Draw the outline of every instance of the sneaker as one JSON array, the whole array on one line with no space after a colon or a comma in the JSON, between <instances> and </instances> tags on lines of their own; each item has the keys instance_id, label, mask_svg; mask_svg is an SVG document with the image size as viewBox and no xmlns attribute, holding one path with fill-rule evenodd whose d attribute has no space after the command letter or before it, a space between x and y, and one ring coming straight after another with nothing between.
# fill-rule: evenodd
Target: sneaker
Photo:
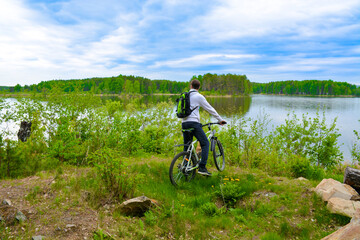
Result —
<instances>
[{"instance_id":1,"label":"sneaker","mask_svg":"<svg viewBox=\"0 0 360 240\"><path fill-rule=\"evenodd\" d=\"M199 174L207 176L211 176L213 175L209 172L208 171L206 168L207 167L200 167L198 171Z\"/></svg>"}]
</instances>

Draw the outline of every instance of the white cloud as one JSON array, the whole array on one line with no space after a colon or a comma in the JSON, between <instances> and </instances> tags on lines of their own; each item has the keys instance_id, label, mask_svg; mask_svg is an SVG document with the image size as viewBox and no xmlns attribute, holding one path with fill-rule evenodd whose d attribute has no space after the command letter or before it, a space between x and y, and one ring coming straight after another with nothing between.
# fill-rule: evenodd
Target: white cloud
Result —
<instances>
[{"instance_id":1,"label":"white cloud","mask_svg":"<svg viewBox=\"0 0 360 240\"><path fill-rule=\"evenodd\" d=\"M294 76L303 79L308 76L327 76L336 71L337 76L341 76L341 72L358 77L359 73L355 66L360 53L359 46L350 48L348 44L342 44L343 39L355 39L360 31L359 16L360 0L317 0L275 0L271 1L259 0L212 0L208 1L194 0L161 0L127 1L105 0L101 2L94 0L83 1L79 0L39 2L32 3L26 0L0 0L0 85L32 84L43 80L109 76L128 74L160 79L187 80L193 75L209 72L247 74L251 80L257 81L261 77L269 79Z\"/></svg>"},{"instance_id":2,"label":"white cloud","mask_svg":"<svg viewBox=\"0 0 360 240\"><path fill-rule=\"evenodd\" d=\"M234 63L235 61L244 60L254 59L258 57L257 55L251 54L199 54L201 55L196 55L191 57L175 60L164 61L160 62L156 62L153 67L155 68L164 67L164 66L169 67L175 68L192 67L201 66L214 65L214 64L218 65L222 65Z\"/></svg>"},{"instance_id":3,"label":"white cloud","mask_svg":"<svg viewBox=\"0 0 360 240\"><path fill-rule=\"evenodd\" d=\"M296 71L298 72L319 71L327 71L336 67L342 67L347 65L350 66L360 62L360 57L338 57L316 58L299 58L297 56L293 57L287 57L283 59L278 63L274 66L267 67L267 71L286 72L292 72Z\"/></svg>"},{"instance_id":4,"label":"white cloud","mask_svg":"<svg viewBox=\"0 0 360 240\"><path fill-rule=\"evenodd\" d=\"M73 78L81 76L87 73L85 77L98 76L99 74L113 72L118 75L113 69L122 70L135 69L125 62L142 62L150 56L138 56L130 49L126 47L136 39L136 35L130 28L124 27L119 27L113 31L109 32L101 38L93 40L94 31L98 31L99 23L89 27L88 22L80 23L73 25L59 25L50 19L36 11L29 10L22 2L17 0L11 1L0 0L1 7L0 12L0 85L14 85L19 82L21 85L57 78L66 78L66 76ZM112 65L111 62L118 59L122 60L123 64ZM85 39L88 35L89 39Z\"/></svg>"},{"instance_id":5,"label":"white cloud","mask_svg":"<svg viewBox=\"0 0 360 240\"><path fill-rule=\"evenodd\" d=\"M271 34L279 35L288 34L293 34L307 37L310 36L318 36L321 34L335 34L338 30L344 32L343 25L345 21L350 21L352 14L357 13L360 6L360 1L356 0L345 0L341 1L335 0L320 0L316 1L308 0L275 0L271 1L263 0L244 0L240 1L234 0L222 0L219 6L215 6L209 13L203 16L195 18L191 25L193 33L198 33L212 40L226 40L248 36L253 37L265 36Z\"/></svg>"}]
</instances>

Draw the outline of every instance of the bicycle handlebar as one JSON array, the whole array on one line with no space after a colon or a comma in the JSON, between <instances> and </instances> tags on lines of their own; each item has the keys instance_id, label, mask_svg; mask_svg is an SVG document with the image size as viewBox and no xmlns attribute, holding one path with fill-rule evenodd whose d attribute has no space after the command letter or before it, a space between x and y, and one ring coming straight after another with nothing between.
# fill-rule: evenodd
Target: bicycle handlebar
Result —
<instances>
[{"instance_id":1,"label":"bicycle handlebar","mask_svg":"<svg viewBox=\"0 0 360 240\"><path fill-rule=\"evenodd\" d=\"M214 125L220 125L220 123L218 122L214 123L201 124L202 127ZM228 124L226 122L223 124Z\"/></svg>"}]
</instances>

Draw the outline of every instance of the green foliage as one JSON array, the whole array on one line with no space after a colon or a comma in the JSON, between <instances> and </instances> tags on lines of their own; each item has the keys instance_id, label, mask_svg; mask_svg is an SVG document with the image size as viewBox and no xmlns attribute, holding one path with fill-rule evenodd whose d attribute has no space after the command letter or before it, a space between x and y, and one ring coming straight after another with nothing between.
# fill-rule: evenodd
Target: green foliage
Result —
<instances>
[{"instance_id":1,"label":"green foliage","mask_svg":"<svg viewBox=\"0 0 360 240\"><path fill-rule=\"evenodd\" d=\"M105 233L105 231L101 229L98 229L98 230L94 232L93 237L94 240L114 240L114 238Z\"/></svg>"},{"instance_id":2,"label":"green foliage","mask_svg":"<svg viewBox=\"0 0 360 240\"><path fill-rule=\"evenodd\" d=\"M342 154L339 149L338 142L338 138L340 135L336 126L336 119L328 126L326 123L325 112L323 115L322 120L320 117L318 112L314 118L309 118L304 114L301 122L294 113L290 119L289 115L285 123L276 128L274 140L277 144L278 151L282 154L288 155L293 154L309 158L311 162L318 166L329 167L336 165L342 160Z\"/></svg>"},{"instance_id":3,"label":"green foliage","mask_svg":"<svg viewBox=\"0 0 360 240\"><path fill-rule=\"evenodd\" d=\"M91 154L90 158L97 171L98 175L100 178L104 188L116 199L121 200L128 197L132 197L136 187L136 185L140 183L143 177L143 174L132 174L128 171L127 164L125 160L119 157L119 153L111 149L107 148L103 148Z\"/></svg>"},{"instance_id":4,"label":"green foliage","mask_svg":"<svg viewBox=\"0 0 360 240\"><path fill-rule=\"evenodd\" d=\"M351 151L351 155L354 162L358 162L360 165L360 133L358 131L354 130L355 137L356 139L353 145L352 146Z\"/></svg>"},{"instance_id":5,"label":"green foliage","mask_svg":"<svg viewBox=\"0 0 360 240\"><path fill-rule=\"evenodd\" d=\"M292 80L290 81L281 81L266 83L252 83L252 89L254 93L280 94L293 95L318 95L325 96L329 95L331 96L348 95L359 96L360 87L355 85L344 82L335 82L331 80L310 80L296 81Z\"/></svg>"},{"instance_id":6,"label":"green foliage","mask_svg":"<svg viewBox=\"0 0 360 240\"><path fill-rule=\"evenodd\" d=\"M221 94L228 94L232 95L239 94L244 94L242 95L250 94L252 89L250 81L247 79L246 75L224 74L221 75L208 73L203 75L199 75L197 78L201 83L201 87L202 91L213 93L217 92ZM196 76L192 77L195 78Z\"/></svg>"},{"instance_id":7,"label":"green foliage","mask_svg":"<svg viewBox=\"0 0 360 240\"><path fill-rule=\"evenodd\" d=\"M208 202L204 204L200 207L200 211L204 214L211 217L218 215L224 212L223 209L219 209L215 204L216 203Z\"/></svg>"},{"instance_id":8,"label":"green foliage","mask_svg":"<svg viewBox=\"0 0 360 240\"><path fill-rule=\"evenodd\" d=\"M324 176L324 172L323 168L316 166L312 164L311 163L309 159L302 157L293 156L289 158L289 162L288 163L291 173L294 178L303 177L309 179L315 179L319 180L323 178Z\"/></svg>"},{"instance_id":9,"label":"green foliage","mask_svg":"<svg viewBox=\"0 0 360 240\"><path fill-rule=\"evenodd\" d=\"M250 195L252 192L256 191L257 187L255 183L255 179L252 175L248 175L247 174L246 179L242 179L235 177L226 177L223 179L223 183L219 184L219 186L214 193L215 196L220 199L224 201L224 204L226 204L226 206L231 208L234 207L237 201L245 197Z\"/></svg>"}]
</instances>

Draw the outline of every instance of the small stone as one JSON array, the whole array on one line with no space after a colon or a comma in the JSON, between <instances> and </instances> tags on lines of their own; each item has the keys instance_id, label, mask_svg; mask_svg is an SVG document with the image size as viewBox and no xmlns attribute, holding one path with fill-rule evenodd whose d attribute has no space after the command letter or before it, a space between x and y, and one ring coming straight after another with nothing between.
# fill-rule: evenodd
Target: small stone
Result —
<instances>
[{"instance_id":1,"label":"small stone","mask_svg":"<svg viewBox=\"0 0 360 240\"><path fill-rule=\"evenodd\" d=\"M8 199L4 199L2 202L3 205L7 205L12 206L12 204L10 200Z\"/></svg>"},{"instance_id":2,"label":"small stone","mask_svg":"<svg viewBox=\"0 0 360 240\"><path fill-rule=\"evenodd\" d=\"M66 228L74 228L77 227L73 224L68 224L67 223Z\"/></svg>"},{"instance_id":3,"label":"small stone","mask_svg":"<svg viewBox=\"0 0 360 240\"><path fill-rule=\"evenodd\" d=\"M298 180L303 181L307 181L309 180L303 177L299 177L299 178L296 179Z\"/></svg>"},{"instance_id":4,"label":"small stone","mask_svg":"<svg viewBox=\"0 0 360 240\"><path fill-rule=\"evenodd\" d=\"M44 238L44 237L40 235L38 236L34 236L33 235L32 240L43 240Z\"/></svg>"},{"instance_id":5,"label":"small stone","mask_svg":"<svg viewBox=\"0 0 360 240\"><path fill-rule=\"evenodd\" d=\"M25 215L20 211L18 211L15 217L19 222L26 221L27 219Z\"/></svg>"},{"instance_id":6,"label":"small stone","mask_svg":"<svg viewBox=\"0 0 360 240\"><path fill-rule=\"evenodd\" d=\"M152 206L156 206L155 205L152 200L145 196L141 196L141 197L134 198L126 201L122 203L119 207L119 210L124 214L128 216L139 216L139 217L143 216L145 212L149 210Z\"/></svg>"}]
</instances>

